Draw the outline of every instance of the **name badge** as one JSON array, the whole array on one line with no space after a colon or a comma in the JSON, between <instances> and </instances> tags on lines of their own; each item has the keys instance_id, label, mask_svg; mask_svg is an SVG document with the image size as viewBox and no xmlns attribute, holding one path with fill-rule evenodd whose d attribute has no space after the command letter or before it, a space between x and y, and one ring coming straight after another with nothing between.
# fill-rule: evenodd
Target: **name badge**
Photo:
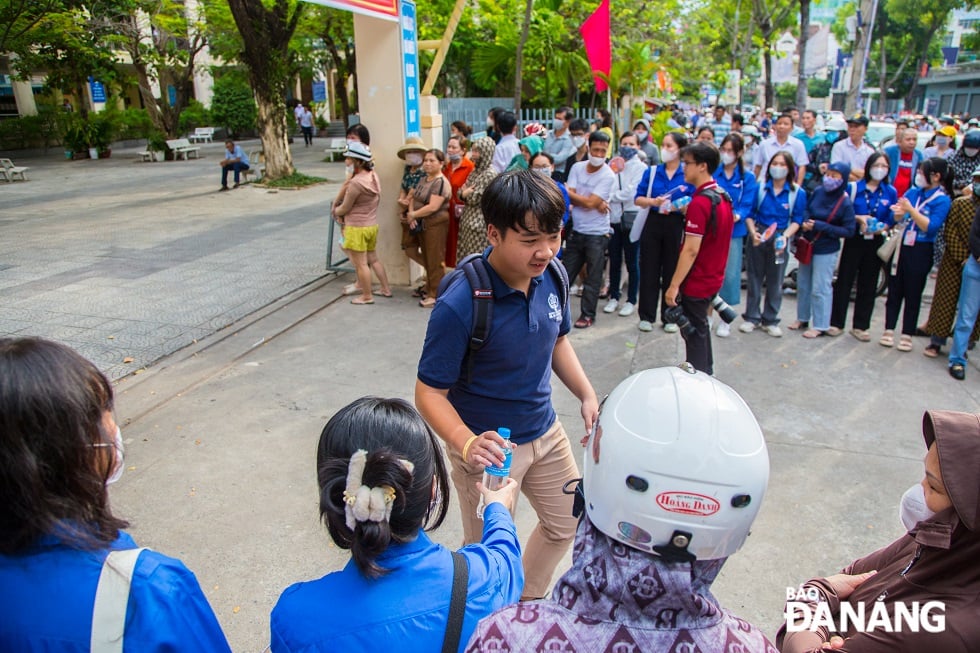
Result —
<instances>
[{"instance_id":1,"label":"name badge","mask_svg":"<svg viewBox=\"0 0 980 653\"><path fill-rule=\"evenodd\" d=\"M907 246L914 246L916 242L916 231L912 229L906 229L904 235L903 240L903 244Z\"/></svg>"}]
</instances>

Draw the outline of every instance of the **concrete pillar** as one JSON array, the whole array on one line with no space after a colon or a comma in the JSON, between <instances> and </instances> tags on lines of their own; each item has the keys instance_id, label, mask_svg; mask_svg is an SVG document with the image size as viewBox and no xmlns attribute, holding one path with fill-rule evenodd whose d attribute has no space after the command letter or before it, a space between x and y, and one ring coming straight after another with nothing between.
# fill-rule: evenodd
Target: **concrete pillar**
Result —
<instances>
[{"instance_id":1,"label":"concrete pillar","mask_svg":"<svg viewBox=\"0 0 980 653\"><path fill-rule=\"evenodd\" d=\"M37 115L38 112L33 92L32 86L30 81L24 81L12 80L12 88L19 116Z\"/></svg>"},{"instance_id":2,"label":"concrete pillar","mask_svg":"<svg viewBox=\"0 0 980 653\"><path fill-rule=\"evenodd\" d=\"M443 120L438 108L438 98L431 95L422 95L420 98L420 109L421 137L424 142L431 147L445 150L445 144L442 142L443 138Z\"/></svg>"},{"instance_id":3,"label":"concrete pillar","mask_svg":"<svg viewBox=\"0 0 980 653\"><path fill-rule=\"evenodd\" d=\"M359 87L359 110L361 122L369 129L371 136L371 148L375 161L375 168L381 184L381 199L378 211L379 237L377 251L393 284L406 284L410 282L408 260L401 250L401 227L398 218L397 201L404 164L397 156L397 149L405 142L404 97L401 66L400 27L398 22L369 17L356 13L353 16Z\"/></svg>"}]
</instances>

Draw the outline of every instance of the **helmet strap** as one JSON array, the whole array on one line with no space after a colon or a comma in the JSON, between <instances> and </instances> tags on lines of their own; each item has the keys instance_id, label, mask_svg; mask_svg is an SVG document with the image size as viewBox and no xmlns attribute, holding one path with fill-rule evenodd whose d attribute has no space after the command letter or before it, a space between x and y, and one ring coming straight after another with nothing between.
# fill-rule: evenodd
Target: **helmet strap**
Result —
<instances>
[{"instance_id":1,"label":"helmet strap","mask_svg":"<svg viewBox=\"0 0 980 653\"><path fill-rule=\"evenodd\" d=\"M653 551L662 557L666 562L675 563L692 563L696 560L696 556L689 552L687 548L692 538L692 533L675 530L667 544L658 545L653 547Z\"/></svg>"}]
</instances>

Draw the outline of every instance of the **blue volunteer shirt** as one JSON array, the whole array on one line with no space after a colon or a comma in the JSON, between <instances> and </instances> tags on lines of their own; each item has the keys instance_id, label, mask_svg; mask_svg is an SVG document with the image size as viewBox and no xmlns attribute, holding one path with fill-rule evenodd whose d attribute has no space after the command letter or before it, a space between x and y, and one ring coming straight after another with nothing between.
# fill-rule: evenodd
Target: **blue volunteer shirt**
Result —
<instances>
[{"instance_id":1,"label":"blue volunteer shirt","mask_svg":"<svg viewBox=\"0 0 980 653\"><path fill-rule=\"evenodd\" d=\"M855 215L868 215L889 226L894 225L894 215L889 208L897 202L897 192L894 186L884 182L880 182L877 188L873 191L867 188L867 182L862 179L856 183L852 194Z\"/></svg>"},{"instance_id":2,"label":"blue volunteer shirt","mask_svg":"<svg viewBox=\"0 0 980 653\"><path fill-rule=\"evenodd\" d=\"M761 202L757 206L754 217L757 231L763 231L770 225L776 222L778 231L784 231L789 225L791 221L802 225L807 201L807 193L801 188L797 186L794 206L790 208L790 198L791 194L789 184L785 184L782 191L777 197L774 193L771 180L766 182Z\"/></svg>"},{"instance_id":3,"label":"blue volunteer shirt","mask_svg":"<svg viewBox=\"0 0 980 653\"><path fill-rule=\"evenodd\" d=\"M430 387L449 390L447 397L469 429L477 434L503 427L511 428L511 441L520 445L540 437L556 422L556 415L551 402L551 372L553 350L557 339L571 331L570 307L562 309L557 278L550 270L531 280L528 295L509 287L488 264L495 299L493 319L487 341L479 351L469 354L469 343L472 326L473 301L471 289L464 275L459 275L439 297L430 317L418 369L418 379ZM475 355L472 380L467 382L467 355ZM482 256L486 259L493 248L488 248Z\"/></svg>"},{"instance_id":4,"label":"blue volunteer shirt","mask_svg":"<svg viewBox=\"0 0 980 653\"><path fill-rule=\"evenodd\" d=\"M927 231L923 231L911 220L908 228L916 233L916 242L934 242L948 215L951 205L951 200L942 188L938 186L934 189L925 190L914 187L908 190L904 196L909 200L913 207L917 207L920 212L929 219L929 225Z\"/></svg>"},{"instance_id":5,"label":"blue volunteer shirt","mask_svg":"<svg viewBox=\"0 0 980 653\"><path fill-rule=\"evenodd\" d=\"M732 238L741 238L747 236L747 227L744 220L753 217L755 203L758 193L758 181L752 174L746 172L741 164L736 164L735 171L731 178L726 177L724 167L720 165L716 170L714 178L718 185L726 191L732 199L733 207L733 212L736 217L732 234Z\"/></svg>"},{"instance_id":6,"label":"blue volunteer shirt","mask_svg":"<svg viewBox=\"0 0 980 653\"><path fill-rule=\"evenodd\" d=\"M635 198L647 196L654 198L669 194L671 200L675 201L681 197L694 195L695 187L684 182L683 163L674 172L673 177L668 178L664 166L660 165L650 167L644 173L638 185ZM651 183L651 172L653 187L648 190ZM654 212L657 210L655 206L650 212Z\"/></svg>"}]
</instances>

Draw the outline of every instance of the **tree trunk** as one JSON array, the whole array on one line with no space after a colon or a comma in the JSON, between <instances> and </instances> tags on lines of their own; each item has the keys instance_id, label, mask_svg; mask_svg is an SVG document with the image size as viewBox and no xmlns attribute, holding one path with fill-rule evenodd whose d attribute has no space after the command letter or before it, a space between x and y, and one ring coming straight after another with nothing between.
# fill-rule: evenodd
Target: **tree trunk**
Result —
<instances>
[{"instance_id":1,"label":"tree trunk","mask_svg":"<svg viewBox=\"0 0 980 653\"><path fill-rule=\"evenodd\" d=\"M290 78L288 60L288 45L304 7L303 3L292 3L292 12L289 0L275 0L271 8L267 8L261 0L227 0L232 14L243 40L244 47L241 57L249 70L249 76L257 106L257 125L264 150L265 176L272 180L288 176L295 172L288 143L285 97Z\"/></svg>"},{"instance_id":2,"label":"tree trunk","mask_svg":"<svg viewBox=\"0 0 980 653\"><path fill-rule=\"evenodd\" d=\"M882 115L887 113L888 81L887 77L886 54L884 38L880 39L880 63L879 86L879 94L878 113Z\"/></svg>"},{"instance_id":3,"label":"tree trunk","mask_svg":"<svg viewBox=\"0 0 980 653\"><path fill-rule=\"evenodd\" d=\"M524 50L528 37L533 5L533 0L526 0L525 7L525 13L520 38L517 45L516 54L515 87L514 95L515 113L519 121L521 107L523 76L523 66Z\"/></svg>"},{"instance_id":4,"label":"tree trunk","mask_svg":"<svg viewBox=\"0 0 980 653\"><path fill-rule=\"evenodd\" d=\"M911 104L917 90L922 68L928 61L928 52L929 46L935 36L938 26L933 26L928 32L924 40L924 44L916 65L913 76L913 80L904 103L906 109Z\"/></svg>"},{"instance_id":5,"label":"tree trunk","mask_svg":"<svg viewBox=\"0 0 980 653\"><path fill-rule=\"evenodd\" d=\"M800 35L798 45L798 84L795 103L798 109L802 112L806 107L808 95L808 91L806 69L806 55L808 36L808 30L810 19L810 0L800 0Z\"/></svg>"},{"instance_id":6,"label":"tree trunk","mask_svg":"<svg viewBox=\"0 0 980 653\"><path fill-rule=\"evenodd\" d=\"M764 60L765 70L764 85L765 107L771 107L775 108L775 102L774 89L772 79L772 59L771 44L767 36L763 43L764 51Z\"/></svg>"},{"instance_id":7,"label":"tree trunk","mask_svg":"<svg viewBox=\"0 0 980 653\"><path fill-rule=\"evenodd\" d=\"M850 86L845 101L845 115L851 115L860 109L861 93L863 86L863 78L868 40L871 38L874 15L872 17L873 0L860 0L859 8L860 14L866 22L865 26L858 25L857 30L857 37L854 45Z\"/></svg>"}]
</instances>

